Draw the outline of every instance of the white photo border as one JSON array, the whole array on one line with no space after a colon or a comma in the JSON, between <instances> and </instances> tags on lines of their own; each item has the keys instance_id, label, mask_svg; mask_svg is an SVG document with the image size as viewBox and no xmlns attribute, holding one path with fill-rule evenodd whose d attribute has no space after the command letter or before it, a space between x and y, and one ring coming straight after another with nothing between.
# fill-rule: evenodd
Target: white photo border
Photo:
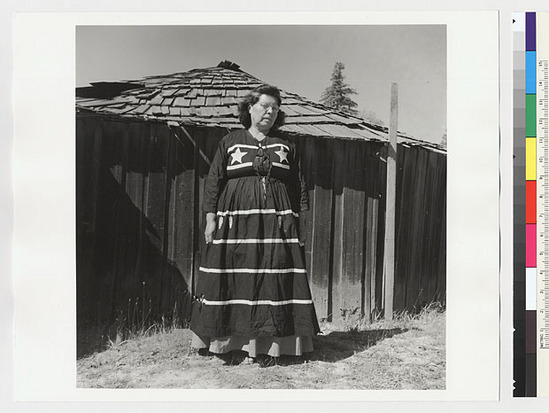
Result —
<instances>
[{"instance_id":1,"label":"white photo border","mask_svg":"<svg viewBox=\"0 0 549 413\"><path fill-rule=\"evenodd\" d=\"M13 87L14 103L14 150L13 155L14 217L13 261L15 301L15 386L17 401L331 401L388 401L499 400L499 139L499 29L497 12L459 12L201 13L34 13L14 15ZM448 103L447 316L447 390L397 391L350 390L226 390L84 389L76 388L75 166L75 118L74 113L75 27L79 25L118 25L247 24L384 24L443 24L447 26L448 52Z\"/></svg>"}]
</instances>

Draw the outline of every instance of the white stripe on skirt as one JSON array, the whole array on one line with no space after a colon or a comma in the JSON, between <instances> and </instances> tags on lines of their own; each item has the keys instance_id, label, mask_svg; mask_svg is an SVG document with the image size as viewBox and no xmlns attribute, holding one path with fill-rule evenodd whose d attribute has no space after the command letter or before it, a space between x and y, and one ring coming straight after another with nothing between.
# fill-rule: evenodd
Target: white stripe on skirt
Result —
<instances>
[{"instance_id":1,"label":"white stripe on skirt","mask_svg":"<svg viewBox=\"0 0 549 413\"><path fill-rule=\"evenodd\" d=\"M274 239L215 239L211 242L214 244L299 244L299 238L290 238L286 239L276 238Z\"/></svg>"},{"instance_id":2,"label":"white stripe on skirt","mask_svg":"<svg viewBox=\"0 0 549 413\"><path fill-rule=\"evenodd\" d=\"M217 212L217 216L238 215L246 215L259 214L266 215L270 214L283 215L287 215L291 214L295 216L295 217L299 217L299 214L294 212L291 210L278 211L274 209L251 209L247 210L239 210L229 211L229 210Z\"/></svg>"},{"instance_id":3,"label":"white stripe on skirt","mask_svg":"<svg viewBox=\"0 0 549 413\"><path fill-rule=\"evenodd\" d=\"M265 300L258 300L254 301L241 299L235 299L223 301L213 301L204 299L201 302L206 305L218 306L225 305L239 304L243 305L254 306L260 305L281 306L291 304L300 304L305 305L313 303L312 300L296 299L285 300L281 301Z\"/></svg>"},{"instance_id":4,"label":"white stripe on skirt","mask_svg":"<svg viewBox=\"0 0 549 413\"><path fill-rule=\"evenodd\" d=\"M199 267L199 271L210 273L240 273L259 274L264 273L268 274L285 273L306 273L306 269L296 268L269 269L243 268L215 268Z\"/></svg>"}]
</instances>

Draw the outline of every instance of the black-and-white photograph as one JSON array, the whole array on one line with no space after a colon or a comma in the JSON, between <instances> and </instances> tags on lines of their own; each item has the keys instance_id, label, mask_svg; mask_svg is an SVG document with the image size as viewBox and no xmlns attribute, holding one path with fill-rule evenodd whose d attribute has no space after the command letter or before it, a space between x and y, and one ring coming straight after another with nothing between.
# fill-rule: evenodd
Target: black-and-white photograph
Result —
<instances>
[{"instance_id":1,"label":"black-and-white photograph","mask_svg":"<svg viewBox=\"0 0 549 413\"><path fill-rule=\"evenodd\" d=\"M447 26L443 25L248 25L146 26L76 26L76 248L77 386L81 388L314 389L431 390L446 389Z\"/></svg>"}]
</instances>

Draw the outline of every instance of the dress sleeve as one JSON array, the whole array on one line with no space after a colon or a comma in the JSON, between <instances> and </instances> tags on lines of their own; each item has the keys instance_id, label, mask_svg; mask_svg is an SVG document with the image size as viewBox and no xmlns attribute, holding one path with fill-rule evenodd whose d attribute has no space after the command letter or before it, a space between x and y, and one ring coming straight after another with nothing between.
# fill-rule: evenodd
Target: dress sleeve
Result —
<instances>
[{"instance_id":1,"label":"dress sleeve","mask_svg":"<svg viewBox=\"0 0 549 413\"><path fill-rule=\"evenodd\" d=\"M307 185L301 170L301 166L300 157L295 145L292 145L292 157L291 171L292 175L290 185L290 193L292 208L295 212L305 211L309 210L309 201Z\"/></svg>"},{"instance_id":2,"label":"dress sleeve","mask_svg":"<svg viewBox=\"0 0 549 413\"><path fill-rule=\"evenodd\" d=\"M207 213L210 212L214 213L217 212L217 204L220 192L221 192L226 182L226 169L227 157L225 147L226 138L223 138L219 144L208 173L205 182L202 210Z\"/></svg>"}]
</instances>

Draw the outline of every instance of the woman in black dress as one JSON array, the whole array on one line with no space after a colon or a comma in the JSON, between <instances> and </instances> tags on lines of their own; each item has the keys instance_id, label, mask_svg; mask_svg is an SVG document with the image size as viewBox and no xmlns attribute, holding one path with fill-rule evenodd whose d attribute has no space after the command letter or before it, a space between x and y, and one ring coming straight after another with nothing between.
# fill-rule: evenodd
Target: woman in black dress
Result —
<instances>
[{"instance_id":1,"label":"woman in black dress","mask_svg":"<svg viewBox=\"0 0 549 413\"><path fill-rule=\"evenodd\" d=\"M299 212L308 209L307 193L299 169L299 160L293 144L275 135L276 129L283 124L284 114L280 109L281 102L280 93L276 87L264 85L253 90L239 105L239 119L245 128L226 135L220 142L205 183L203 208L206 213L206 226L205 230L206 250L198 275L191 319L194 348L207 349L212 353L221 354L236 350L244 350L252 360L260 354L276 357L283 355L300 355L313 350L312 337L320 332L307 279L303 248L298 234Z\"/></svg>"}]
</instances>

